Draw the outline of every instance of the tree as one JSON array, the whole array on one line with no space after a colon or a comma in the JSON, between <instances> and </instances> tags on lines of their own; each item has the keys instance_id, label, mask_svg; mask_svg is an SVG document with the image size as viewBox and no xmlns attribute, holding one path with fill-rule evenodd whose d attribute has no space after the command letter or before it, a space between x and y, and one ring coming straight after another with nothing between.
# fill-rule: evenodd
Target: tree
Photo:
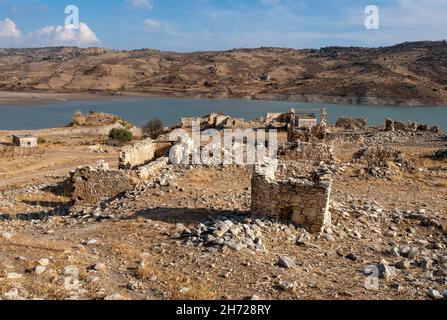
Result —
<instances>
[{"instance_id":1,"label":"tree","mask_svg":"<svg viewBox=\"0 0 447 320\"><path fill-rule=\"evenodd\" d=\"M151 120L143 127L143 134L148 137L152 139L157 139L163 132L163 123L159 118L155 118Z\"/></svg>"}]
</instances>

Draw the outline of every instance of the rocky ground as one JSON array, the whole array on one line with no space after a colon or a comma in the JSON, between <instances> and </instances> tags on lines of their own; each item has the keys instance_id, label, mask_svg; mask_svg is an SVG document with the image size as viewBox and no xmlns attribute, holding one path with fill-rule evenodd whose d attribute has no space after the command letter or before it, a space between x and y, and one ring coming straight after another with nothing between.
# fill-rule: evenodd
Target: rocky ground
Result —
<instances>
[{"instance_id":1,"label":"rocky ground","mask_svg":"<svg viewBox=\"0 0 447 320\"><path fill-rule=\"evenodd\" d=\"M338 164L330 167L334 172L333 196L331 202L333 225L320 234L310 234L303 229L288 222L249 215L251 168L231 166L221 167L169 167L155 180L129 191L123 196L93 208L72 207L63 190L65 176L44 177L35 182L4 188L0 193L0 298L5 299L296 299L444 299L447 294L447 218L447 162L430 156L446 144L441 135L395 136L388 142L389 134L377 133L367 138L367 145L387 143L390 148L399 145L412 166L403 168L396 165L379 169L380 175L372 174L358 163L351 163L352 154L366 141L337 143Z\"/></svg>"}]
</instances>

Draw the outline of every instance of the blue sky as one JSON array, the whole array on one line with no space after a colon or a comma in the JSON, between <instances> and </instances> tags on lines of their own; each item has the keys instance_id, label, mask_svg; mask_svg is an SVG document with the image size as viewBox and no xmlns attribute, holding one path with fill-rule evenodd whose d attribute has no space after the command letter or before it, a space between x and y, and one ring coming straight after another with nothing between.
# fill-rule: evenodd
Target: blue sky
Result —
<instances>
[{"instance_id":1,"label":"blue sky","mask_svg":"<svg viewBox=\"0 0 447 320\"><path fill-rule=\"evenodd\" d=\"M97 46L122 49L151 48L180 51L219 50L235 48L268 46L302 48L316 48L332 45L355 46L380 46L415 40L441 40L447 38L447 0L334 0L330 1L316 0L112 0L13 0L0 0L0 47L27 47L60 45ZM365 9L371 3L379 8L379 30L367 30L363 24L366 18ZM67 5L74 5L79 8L80 28L67 28L64 23L66 16L64 10Z\"/></svg>"}]
</instances>

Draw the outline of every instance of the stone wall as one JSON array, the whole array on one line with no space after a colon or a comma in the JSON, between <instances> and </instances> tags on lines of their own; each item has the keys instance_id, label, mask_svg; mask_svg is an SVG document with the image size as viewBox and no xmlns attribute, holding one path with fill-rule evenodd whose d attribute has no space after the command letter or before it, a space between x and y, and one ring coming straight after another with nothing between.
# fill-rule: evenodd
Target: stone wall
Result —
<instances>
[{"instance_id":1,"label":"stone wall","mask_svg":"<svg viewBox=\"0 0 447 320\"><path fill-rule=\"evenodd\" d=\"M121 170L109 170L107 166L101 165L94 167L87 166L79 168L71 173L70 182L71 180L72 194L72 199L75 204L83 203L84 204L97 204L101 202L114 197L130 189L136 185L139 181L129 171Z\"/></svg>"},{"instance_id":2,"label":"stone wall","mask_svg":"<svg viewBox=\"0 0 447 320\"><path fill-rule=\"evenodd\" d=\"M149 163L154 157L156 148L154 143L152 139L148 139L135 143L134 145L122 148L119 157L119 169L125 169L130 170L145 164Z\"/></svg>"},{"instance_id":3,"label":"stone wall","mask_svg":"<svg viewBox=\"0 0 447 320\"><path fill-rule=\"evenodd\" d=\"M410 132L425 132L429 131L435 133L439 133L441 129L437 126L435 126L431 127L425 124L420 124L412 122L405 123L399 121L395 121L391 119L385 119L385 131L391 132L395 131Z\"/></svg>"},{"instance_id":4,"label":"stone wall","mask_svg":"<svg viewBox=\"0 0 447 320\"><path fill-rule=\"evenodd\" d=\"M281 122L286 123L290 117L291 116L287 113L267 113L264 119L264 123L266 124L270 124L276 122Z\"/></svg>"},{"instance_id":5,"label":"stone wall","mask_svg":"<svg viewBox=\"0 0 447 320\"><path fill-rule=\"evenodd\" d=\"M316 233L321 232L324 227L331 224L331 216L329 210L329 205L332 182L330 175L325 173L319 173L305 178L291 176L287 177L278 175L278 164L274 162L255 166L252 178L252 186L251 209L252 213L256 214L285 219L289 219L296 223L304 226L309 232Z\"/></svg>"},{"instance_id":6,"label":"stone wall","mask_svg":"<svg viewBox=\"0 0 447 320\"><path fill-rule=\"evenodd\" d=\"M134 187L140 183L151 180L156 178L163 169L169 165L169 158L163 157L147 165L142 166L135 170L110 170L107 164L103 162L99 162L97 166L93 167L89 166L79 168L71 173L70 181L72 193L71 197L74 204L96 205L104 201L115 197Z\"/></svg>"},{"instance_id":7,"label":"stone wall","mask_svg":"<svg viewBox=\"0 0 447 320\"><path fill-rule=\"evenodd\" d=\"M162 157L151 163L147 165L138 168L137 171L137 175L139 179L144 180L148 180L157 176L159 172L169 164L169 158L167 157Z\"/></svg>"},{"instance_id":8,"label":"stone wall","mask_svg":"<svg viewBox=\"0 0 447 320\"><path fill-rule=\"evenodd\" d=\"M223 122L224 128L228 129L241 128L246 128L250 127L252 123L250 122L245 121L245 119L241 118L228 118Z\"/></svg>"},{"instance_id":9,"label":"stone wall","mask_svg":"<svg viewBox=\"0 0 447 320\"><path fill-rule=\"evenodd\" d=\"M337 128L341 128L345 130L350 130L354 131L359 130L366 130L368 127L368 122L367 118L350 118L340 117L336 122L335 127Z\"/></svg>"},{"instance_id":10,"label":"stone wall","mask_svg":"<svg viewBox=\"0 0 447 320\"><path fill-rule=\"evenodd\" d=\"M337 160L335 156L334 148L331 144L319 143L315 143L297 142L295 143L286 143L280 146L279 152L287 159L301 161L311 161L317 163L322 161L327 162L333 162Z\"/></svg>"},{"instance_id":11,"label":"stone wall","mask_svg":"<svg viewBox=\"0 0 447 320\"><path fill-rule=\"evenodd\" d=\"M180 128L191 128L194 124L198 123L200 125L202 121L202 118L200 117L191 117L187 118L181 118Z\"/></svg>"}]
</instances>

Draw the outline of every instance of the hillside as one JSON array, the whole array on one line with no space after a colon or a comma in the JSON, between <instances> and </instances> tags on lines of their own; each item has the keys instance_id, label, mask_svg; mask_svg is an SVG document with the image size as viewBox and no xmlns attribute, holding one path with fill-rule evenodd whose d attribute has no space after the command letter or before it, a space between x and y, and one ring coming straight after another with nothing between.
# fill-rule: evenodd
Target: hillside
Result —
<instances>
[{"instance_id":1,"label":"hillside","mask_svg":"<svg viewBox=\"0 0 447 320\"><path fill-rule=\"evenodd\" d=\"M97 48L83 49L71 47L29 49L0 49L0 91L33 92L37 91L54 92L93 92L107 94L139 94L210 98L239 98L277 100L386 104L447 104L447 43L442 41L405 43L390 47L378 48L353 48L331 47L314 50L301 50L274 48L242 49L219 52L174 53L151 50L121 51Z\"/></svg>"}]
</instances>

